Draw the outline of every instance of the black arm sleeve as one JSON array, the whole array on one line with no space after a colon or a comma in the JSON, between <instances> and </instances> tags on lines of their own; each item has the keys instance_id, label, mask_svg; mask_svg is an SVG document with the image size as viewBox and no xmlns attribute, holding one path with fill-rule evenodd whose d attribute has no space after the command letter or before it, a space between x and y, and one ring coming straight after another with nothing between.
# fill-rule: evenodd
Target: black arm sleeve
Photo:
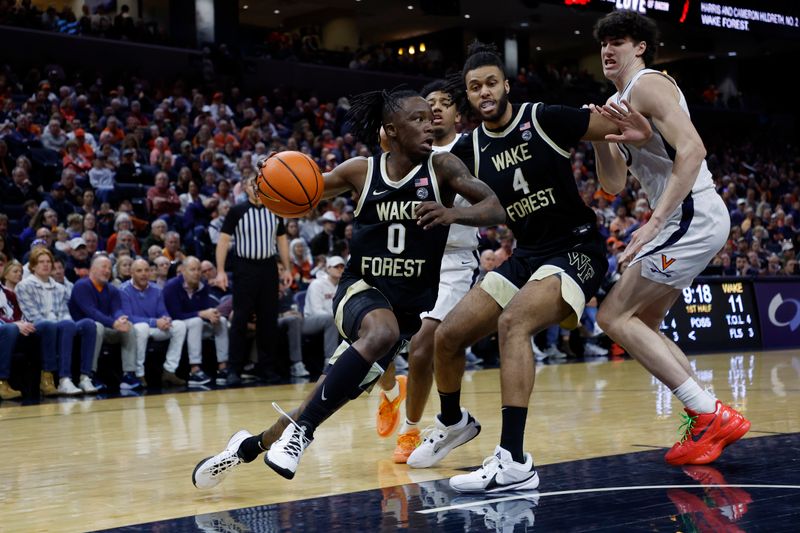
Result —
<instances>
[{"instance_id":1,"label":"black arm sleeve","mask_svg":"<svg viewBox=\"0 0 800 533\"><path fill-rule=\"evenodd\" d=\"M589 109L581 109L560 105L552 105L540 104L537 110L537 120L547 135L562 149L568 151L572 147L578 144L587 131L589 123L590 113Z\"/></svg>"},{"instance_id":2,"label":"black arm sleeve","mask_svg":"<svg viewBox=\"0 0 800 533\"><path fill-rule=\"evenodd\" d=\"M461 159L471 174L475 171L474 166L475 164L473 147L472 134L468 134L462 136L451 149L451 153L460 159Z\"/></svg>"}]
</instances>

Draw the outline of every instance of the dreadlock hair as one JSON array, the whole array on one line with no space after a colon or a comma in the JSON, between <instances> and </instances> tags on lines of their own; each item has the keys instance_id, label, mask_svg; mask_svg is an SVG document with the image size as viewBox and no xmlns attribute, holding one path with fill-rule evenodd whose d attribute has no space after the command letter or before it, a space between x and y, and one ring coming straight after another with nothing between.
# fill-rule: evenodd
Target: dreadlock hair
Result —
<instances>
[{"instance_id":1,"label":"dreadlock hair","mask_svg":"<svg viewBox=\"0 0 800 533\"><path fill-rule=\"evenodd\" d=\"M593 31L594 38L599 42L603 42L606 38L615 39L629 37L635 42L646 42L646 48L642 56L645 66L649 66L654 60L657 48L655 44L658 40L659 32L657 25L653 20L634 11L621 10L611 12L597 21Z\"/></svg>"},{"instance_id":2,"label":"dreadlock hair","mask_svg":"<svg viewBox=\"0 0 800 533\"><path fill-rule=\"evenodd\" d=\"M461 79L462 85L468 72L477 68L485 66L496 66L505 75L503 60L500 55L497 48L494 44L483 43L475 39L469 46L467 50L467 58L461 73Z\"/></svg>"},{"instance_id":3,"label":"dreadlock hair","mask_svg":"<svg viewBox=\"0 0 800 533\"><path fill-rule=\"evenodd\" d=\"M420 93L399 87L394 89L365 92L350 98L351 106L344 120L351 125L351 131L356 138L369 145L375 145L379 143L379 131L381 126L389 122L392 114L401 109L403 100L412 97L418 97Z\"/></svg>"}]
</instances>

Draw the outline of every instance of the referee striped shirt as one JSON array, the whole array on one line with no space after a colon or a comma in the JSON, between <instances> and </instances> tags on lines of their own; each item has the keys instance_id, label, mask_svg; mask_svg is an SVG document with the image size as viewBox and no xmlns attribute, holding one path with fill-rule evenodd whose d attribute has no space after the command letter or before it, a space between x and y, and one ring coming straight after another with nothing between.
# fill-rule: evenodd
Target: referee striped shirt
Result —
<instances>
[{"instance_id":1,"label":"referee striped shirt","mask_svg":"<svg viewBox=\"0 0 800 533\"><path fill-rule=\"evenodd\" d=\"M267 259L277 254L277 237L285 234L284 220L261 205L255 205L248 201L235 204L229 211L221 228L221 232L233 236L235 253L238 257L253 260Z\"/></svg>"}]
</instances>

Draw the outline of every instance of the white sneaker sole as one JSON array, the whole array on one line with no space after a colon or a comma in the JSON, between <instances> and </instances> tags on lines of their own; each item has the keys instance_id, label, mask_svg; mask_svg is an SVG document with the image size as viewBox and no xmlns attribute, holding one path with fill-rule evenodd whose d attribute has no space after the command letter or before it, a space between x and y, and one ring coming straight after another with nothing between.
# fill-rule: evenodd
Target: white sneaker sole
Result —
<instances>
[{"instance_id":1,"label":"white sneaker sole","mask_svg":"<svg viewBox=\"0 0 800 533\"><path fill-rule=\"evenodd\" d=\"M264 457L264 463L277 473L283 477L290 480L294 478L295 472L287 468L282 467L275 463L270 460L269 455L269 449Z\"/></svg>"},{"instance_id":2,"label":"white sneaker sole","mask_svg":"<svg viewBox=\"0 0 800 533\"><path fill-rule=\"evenodd\" d=\"M470 431L465 431L450 443L444 446L428 458L424 458L416 460L412 460L413 454L409 457L406 464L412 468L428 468L434 466L442 460L454 449L465 444L476 437L481 431L481 426L475 419L475 425L471 427L474 432Z\"/></svg>"},{"instance_id":3,"label":"white sneaker sole","mask_svg":"<svg viewBox=\"0 0 800 533\"><path fill-rule=\"evenodd\" d=\"M221 483L231 470L233 468L242 462L241 459L236 458L235 453L243 440L253 435L245 430L240 430L230 438L225 449L217 455L206 457L197 464L192 473L192 481L195 487L202 490L209 489L214 487ZM198 486L197 473L210 466L210 461L227 451L235 454L224 461L232 464L227 466L219 473L209 479L210 483L202 486Z\"/></svg>"},{"instance_id":4,"label":"white sneaker sole","mask_svg":"<svg viewBox=\"0 0 800 533\"><path fill-rule=\"evenodd\" d=\"M454 490L460 493L483 493L487 494L503 492L530 490L538 489L540 482L537 470L532 477L522 481L508 485L496 486L490 489L483 488L473 489L468 489L460 488L456 485L454 485L451 478L449 485Z\"/></svg>"}]
</instances>

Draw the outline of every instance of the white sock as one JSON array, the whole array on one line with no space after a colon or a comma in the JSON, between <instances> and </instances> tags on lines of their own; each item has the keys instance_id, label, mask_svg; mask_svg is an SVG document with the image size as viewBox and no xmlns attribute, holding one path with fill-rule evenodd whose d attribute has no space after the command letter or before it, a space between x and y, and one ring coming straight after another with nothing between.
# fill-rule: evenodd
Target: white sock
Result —
<instances>
[{"instance_id":1,"label":"white sock","mask_svg":"<svg viewBox=\"0 0 800 533\"><path fill-rule=\"evenodd\" d=\"M403 434L408 432L417 427L418 422L412 422L410 421L406 418L399 431L398 434Z\"/></svg>"},{"instance_id":2,"label":"white sock","mask_svg":"<svg viewBox=\"0 0 800 533\"><path fill-rule=\"evenodd\" d=\"M399 384L395 379L395 381L394 385L392 389L388 391L384 391L384 393L389 401L391 402L395 400L400 394L400 389Z\"/></svg>"},{"instance_id":3,"label":"white sock","mask_svg":"<svg viewBox=\"0 0 800 533\"><path fill-rule=\"evenodd\" d=\"M699 386L694 379L690 377L672 392L684 405L687 408L698 413L711 413L715 411L716 407L716 399L710 394Z\"/></svg>"}]
</instances>

